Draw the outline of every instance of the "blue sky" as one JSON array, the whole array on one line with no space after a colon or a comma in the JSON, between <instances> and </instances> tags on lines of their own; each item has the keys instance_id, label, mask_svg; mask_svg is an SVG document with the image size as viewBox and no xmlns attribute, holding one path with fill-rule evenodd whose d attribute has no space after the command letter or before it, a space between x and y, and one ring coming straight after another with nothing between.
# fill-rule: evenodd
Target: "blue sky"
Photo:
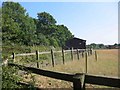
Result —
<instances>
[{"instance_id":1,"label":"blue sky","mask_svg":"<svg viewBox=\"0 0 120 90\"><path fill-rule=\"evenodd\" d=\"M116 2L58 2L60 3L56 2L20 2L20 3L27 11L31 17L37 18L37 13L42 12L44 11L49 13L56 19L57 23L58 24L62 24L66 25L71 32L75 35L75 37L81 38L87 40L87 44L94 43L100 43L109 44L113 44L118 42L118 3Z\"/></svg>"},{"instance_id":2,"label":"blue sky","mask_svg":"<svg viewBox=\"0 0 120 90\"><path fill-rule=\"evenodd\" d=\"M37 18L37 13L42 12L44 11L50 13L56 20L58 25L59 24L63 24L68 27L68 28L73 34L76 37L87 40L87 44L94 43L112 44L117 43L118 41L118 3L116 2L20 2L20 3L27 11L31 17Z\"/></svg>"}]
</instances>

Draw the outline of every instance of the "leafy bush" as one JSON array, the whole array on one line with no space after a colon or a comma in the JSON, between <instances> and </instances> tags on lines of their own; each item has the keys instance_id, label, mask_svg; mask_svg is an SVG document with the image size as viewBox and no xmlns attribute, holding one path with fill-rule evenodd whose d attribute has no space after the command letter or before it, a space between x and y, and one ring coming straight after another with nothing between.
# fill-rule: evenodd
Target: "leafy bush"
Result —
<instances>
[{"instance_id":1,"label":"leafy bush","mask_svg":"<svg viewBox=\"0 0 120 90\"><path fill-rule=\"evenodd\" d=\"M18 71L19 69L15 67L5 66L7 67L3 66L2 69L3 69L2 76L2 89L4 90L13 89L11 90L22 89L28 89L28 88L32 90L36 89L35 88L34 86L35 80L34 82L34 77L32 74L31 77L32 80L30 80L29 85L24 85L20 84L20 80L21 81L24 79L22 78L18 75ZM30 75L30 72L29 73Z\"/></svg>"},{"instance_id":2,"label":"leafy bush","mask_svg":"<svg viewBox=\"0 0 120 90\"><path fill-rule=\"evenodd\" d=\"M3 66L2 69L2 88L6 89L6 88L10 89L8 88L14 88L12 89L16 88L20 88L20 86L16 84L21 80L21 78L17 76L17 69L15 67L11 67L5 66L7 67Z\"/></svg>"}]
</instances>

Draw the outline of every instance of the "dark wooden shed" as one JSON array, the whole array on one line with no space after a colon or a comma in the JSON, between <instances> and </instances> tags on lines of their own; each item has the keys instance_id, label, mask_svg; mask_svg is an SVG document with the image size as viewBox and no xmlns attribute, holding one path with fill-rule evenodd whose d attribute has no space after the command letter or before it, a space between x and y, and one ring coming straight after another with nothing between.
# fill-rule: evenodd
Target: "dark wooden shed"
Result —
<instances>
[{"instance_id":1,"label":"dark wooden shed","mask_svg":"<svg viewBox=\"0 0 120 90\"><path fill-rule=\"evenodd\" d=\"M73 46L73 49L86 49L86 40L80 39L75 37L71 39L70 38L67 42L66 40L65 47L65 49L71 49Z\"/></svg>"}]
</instances>

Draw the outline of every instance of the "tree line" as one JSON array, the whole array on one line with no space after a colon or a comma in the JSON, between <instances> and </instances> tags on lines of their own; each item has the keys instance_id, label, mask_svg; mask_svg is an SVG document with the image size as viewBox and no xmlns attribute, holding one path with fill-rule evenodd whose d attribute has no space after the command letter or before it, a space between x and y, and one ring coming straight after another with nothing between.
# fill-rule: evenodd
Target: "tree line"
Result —
<instances>
[{"instance_id":1,"label":"tree line","mask_svg":"<svg viewBox=\"0 0 120 90\"><path fill-rule=\"evenodd\" d=\"M120 44L114 43L116 44L110 45L98 44L92 43L88 45L86 45L87 48L100 49L118 49L120 46Z\"/></svg>"},{"instance_id":2,"label":"tree line","mask_svg":"<svg viewBox=\"0 0 120 90\"><path fill-rule=\"evenodd\" d=\"M57 47L58 46L63 46L65 43L65 41L73 37L72 33L69 30L65 25L58 25L56 24L57 22L54 17L50 14L46 12L38 12L37 15L37 19L35 18L30 17L25 8L20 5L19 3L13 2L3 2L2 5L2 42L8 44L17 44L31 46L36 45L53 46Z\"/></svg>"}]
</instances>

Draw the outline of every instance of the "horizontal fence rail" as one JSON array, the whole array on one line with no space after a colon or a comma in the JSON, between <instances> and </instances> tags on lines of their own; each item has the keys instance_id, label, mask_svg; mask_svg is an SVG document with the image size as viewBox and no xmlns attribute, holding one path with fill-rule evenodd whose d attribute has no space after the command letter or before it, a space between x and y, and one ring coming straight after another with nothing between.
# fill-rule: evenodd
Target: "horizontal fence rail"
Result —
<instances>
[{"instance_id":1,"label":"horizontal fence rail","mask_svg":"<svg viewBox=\"0 0 120 90\"><path fill-rule=\"evenodd\" d=\"M18 62L16 58L16 57L21 56L32 56L32 55L36 56L36 64L37 68L40 68L41 63L39 63L40 61L39 62L40 58L38 57L42 57L38 55L46 54L50 54L51 60L51 62L49 62L49 66L51 64L53 67L59 63L59 62L63 62L61 63L63 64L67 63L65 62L66 60L66 56L68 55L65 55L69 53L69 60L73 60L72 61L76 59L80 60L80 56L81 54L83 59L84 57L83 58L84 55L82 54L88 53L88 56L91 51L92 53L92 49L73 49L73 48L70 50L64 50L63 47L60 51L56 51L52 49L51 50L51 51L38 52L40 51L36 50L36 52L29 53L25 53L19 54L13 52L9 59L11 58L12 62L15 62L13 63ZM55 60L57 57L57 53L62 53L60 54L61 56L60 57L62 61L58 60L60 61ZM6 60L4 60L2 64L3 65L5 65L6 66L9 61L8 59Z\"/></svg>"},{"instance_id":2,"label":"horizontal fence rail","mask_svg":"<svg viewBox=\"0 0 120 90\"><path fill-rule=\"evenodd\" d=\"M74 74L61 73L50 71L39 69L30 67L26 67L24 66L11 63L7 64L10 66L16 66L21 70L30 71L30 72L45 76L57 79L68 81L73 82L73 84L74 90L78 90L77 88L83 88L85 87L85 83L90 84L100 85L114 87L120 88L120 78L116 77L118 78L114 77L102 76L90 75L82 73ZM83 89L79 89L81 90Z\"/></svg>"},{"instance_id":3,"label":"horizontal fence rail","mask_svg":"<svg viewBox=\"0 0 120 90\"><path fill-rule=\"evenodd\" d=\"M72 79L74 75L73 74L69 74L61 73L50 71L39 69L31 67L26 67L24 66L11 63L7 64L10 66L16 66L21 70L28 71L28 70L33 73L45 76L57 79L68 81L73 82L73 79Z\"/></svg>"},{"instance_id":4,"label":"horizontal fence rail","mask_svg":"<svg viewBox=\"0 0 120 90\"><path fill-rule=\"evenodd\" d=\"M36 55L36 53L25 53L21 54L17 54L14 56L25 56ZM39 52L39 54L49 54L51 52ZM11 57L12 57L12 56L11 55Z\"/></svg>"},{"instance_id":5,"label":"horizontal fence rail","mask_svg":"<svg viewBox=\"0 0 120 90\"><path fill-rule=\"evenodd\" d=\"M15 56L25 56L36 55L35 51L34 53L25 53L19 54L15 54ZM75 50L82 51L89 51L86 49L73 49L73 51L77 51ZM47 52L39 52L39 54L50 54L50 51L45 51ZM56 53L61 53L63 51L53 51ZM72 50L64 50L64 52L70 52ZM13 55L9 56L12 57L13 57Z\"/></svg>"},{"instance_id":6,"label":"horizontal fence rail","mask_svg":"<svg viewBox=\"0 0 120 90\"><path fill-rule=\"evenodd\" d=\"M120 78L116 77L113 78L113 77L97 76L93 75L95 76L91 75L85 75L86 81L85 79L85 83L96 84L97 85L101 85L113 87L117 87L120 88Z\"/></svg>"},{"instance_id":7,"label":"horizontal fence rail","mask_svg":"<svg viewBox=\"0 0 120 90\"><path fill-rule=\"evenodd\" d=\"M14 56L27 56L32 55L36 55L36 53L24 53L22 54L17 54Z\"/></svg>"}]
</instances>

